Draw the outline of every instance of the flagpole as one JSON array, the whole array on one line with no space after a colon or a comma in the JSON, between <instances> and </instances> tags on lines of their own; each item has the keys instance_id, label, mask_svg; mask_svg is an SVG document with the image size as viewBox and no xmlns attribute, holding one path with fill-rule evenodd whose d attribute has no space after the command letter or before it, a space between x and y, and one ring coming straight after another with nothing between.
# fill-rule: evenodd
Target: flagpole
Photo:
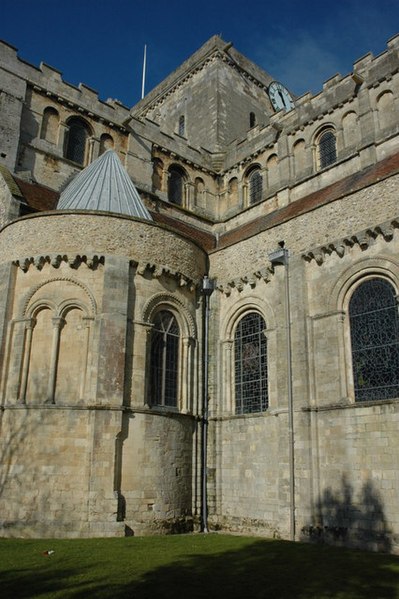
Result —
<instances>
[{"instance_id":1,"label":"flagpole","mask_svg":"<svg viewBox=\"0 0 399 599\"><path fill-rule=\"evenodd\" d=\"M145 94L145 87L146 67L146 60L147 46L145 43L144 48L143 68L142 75L142 88L141 99L143 99Z\"/></svg>"}]
</instances>

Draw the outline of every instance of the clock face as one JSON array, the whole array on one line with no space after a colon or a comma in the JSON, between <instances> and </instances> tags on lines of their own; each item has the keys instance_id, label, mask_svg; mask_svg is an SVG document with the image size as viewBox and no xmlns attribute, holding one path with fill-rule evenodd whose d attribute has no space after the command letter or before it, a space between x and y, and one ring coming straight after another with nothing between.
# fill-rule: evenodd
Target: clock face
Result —
<instances>
[{"instance_id":1,"label":"clock face","mask_svg":"<svg viewBox=\"0 0 399 599\"><path fill-rule=\"evenodd\" d=\"M274 80L269 86L268 91L269 97L274 109L278 111L282 109L287 112L293 109L294 105L293 100L288 90L280 83Z\"/></svg>"}]
</instances>

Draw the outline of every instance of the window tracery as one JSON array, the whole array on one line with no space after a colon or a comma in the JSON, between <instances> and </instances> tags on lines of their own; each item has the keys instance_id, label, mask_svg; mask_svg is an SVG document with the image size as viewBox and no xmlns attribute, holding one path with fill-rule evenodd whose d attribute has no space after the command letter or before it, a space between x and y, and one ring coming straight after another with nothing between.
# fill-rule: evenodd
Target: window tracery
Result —
<instances>
[{"instance_id":1,"label":"window tracery","mask_svg":"<svg viewBox=\"0 0 399 599\"><path fill-rule=\"evenodd\" d=\"M235 408L236 414L263 412L268 408L268 385L267 362L267 342L265 334L266 324L261 315L254 311L242 317L238 324L234 336L234 362L235 384Z\"/></svg>"},{"instance_id":2,"label":"window tracery","mask_svg":"<svg viewBox=\"0 0 399 599\"><path fill-rule=\"evenodd\" d=\"M180 330L176 319L173 313L167 310L161 310L155 316L151 335L150 354L150 400L152 405L177 407L178 387L178 377L180 337Z\"/></svg>"},{"instance_id":3,"label":"window tracery","mask_svg":"<svg viewBox=\"0 0 399 599\"><path fill-rule=\"evenodd\" d=\"M361 283L354 292L350 300L349 309L353 377L356 401L362 401L395 398L399 398L399 318L397 301L394 289L389 282L381 278L374 278Z\"/></svg>"}]
</instances>

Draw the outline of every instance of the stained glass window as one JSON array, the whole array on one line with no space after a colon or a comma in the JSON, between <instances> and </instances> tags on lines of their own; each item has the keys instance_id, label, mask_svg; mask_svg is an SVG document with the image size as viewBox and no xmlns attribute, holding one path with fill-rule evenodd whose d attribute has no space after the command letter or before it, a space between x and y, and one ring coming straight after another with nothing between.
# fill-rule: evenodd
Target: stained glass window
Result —
<instances>
[{"instance_id":1,"label":"stained glass window","mask_svg":"<svg viewBox=\"0 0 399 599\"><path fill-rule=\"evenodd\" d=\"M151 339L150 397L152 405L177 406L178 378L179 348L179 341L180 333L178 324L174 315L168 311L164 310L157 313L154 322Z\"/></svg>"},{"instance_id":2,"label":"stained glass window","mask_svg":"<svg viewBox=\"0 0 399 599\"><path fill-rule=\"evenodd\" d=\"M241 414L266 411L268 404L267 352L267 341L264 332L266 327L265 322L259 314L254 312L248 314L241 319L237 327L234 340L235 370L235 397L236 413Z\"/></svg>"},{"instance_id":3,"label":"stained glass window","mask_svg":"<svg viewBox=\"0 0 399 599\"><path fill-rule=\"evenodd\" d=\"M399 325L398 306L392 285L384 279L374 278L364 282L354 292L349 305L354 387L356 401L376 400L380 399L399 398Z\"/></svg>"}]
</instances>

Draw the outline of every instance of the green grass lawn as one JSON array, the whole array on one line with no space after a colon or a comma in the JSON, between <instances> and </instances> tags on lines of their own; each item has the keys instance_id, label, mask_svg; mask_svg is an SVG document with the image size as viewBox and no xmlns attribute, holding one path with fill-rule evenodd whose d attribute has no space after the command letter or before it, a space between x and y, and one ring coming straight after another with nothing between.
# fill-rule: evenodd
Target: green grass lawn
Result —
<instances>
[{"instance_id":1,"label":"green grass lawn","mask_svg":"<svg viewBox=\"0 0 399 599\"><path fill-rule=\"evenodd\" d=\"M0 598L80 598L191 599L235 598L246 599L303 599L308 598L327 599L368 599L399 598L399 557L330 547L245 537L210 534L157 537L68 540L38 540L0 539ZM50 557L43 554L46 550L55 551Z\"/></svg>"}]
</instances>

